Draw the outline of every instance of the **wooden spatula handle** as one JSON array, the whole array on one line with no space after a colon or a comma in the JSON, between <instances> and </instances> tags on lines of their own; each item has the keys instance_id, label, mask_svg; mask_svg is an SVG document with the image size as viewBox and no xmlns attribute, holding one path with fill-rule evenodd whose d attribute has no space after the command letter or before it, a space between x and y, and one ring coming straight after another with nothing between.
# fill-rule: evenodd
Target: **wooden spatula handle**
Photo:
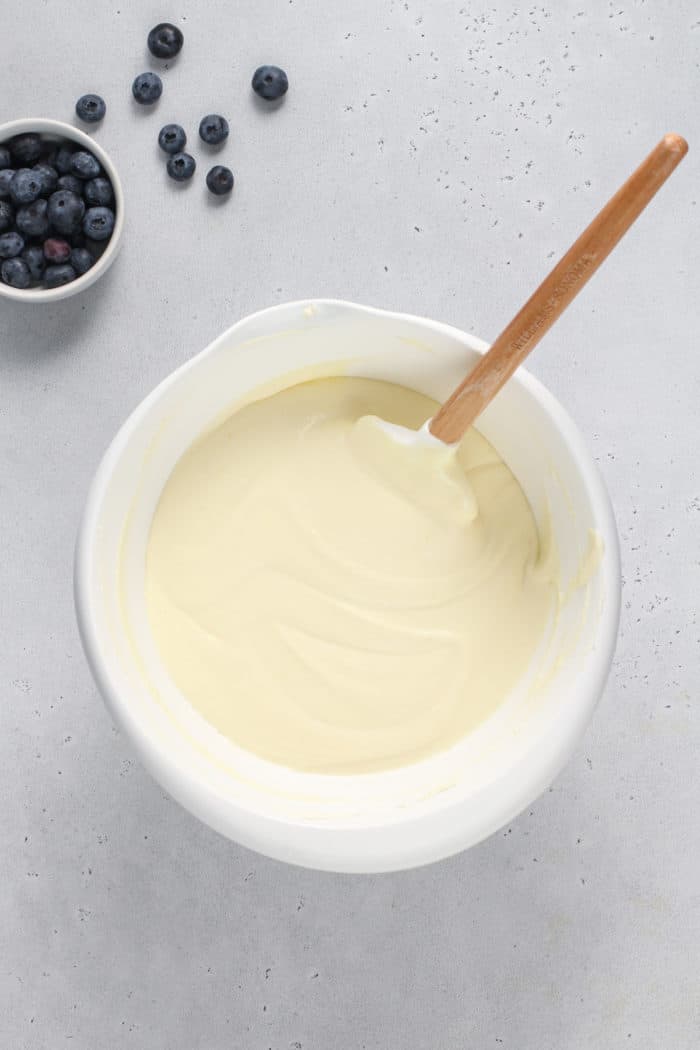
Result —
<instances>
[{"instance_id":1,"label":"wooden spatula handle","mask_svg":"<svg viewBox=\"0 0 700 1050\"><path fill-rule=\"evenodd\" d=\"M667 134L593 220L500 335L470 374L437 412L430 425L431 433L448 444L460 438L596 271L685 155L689 146L680 135Z\"/></svg>"}]
</instances>

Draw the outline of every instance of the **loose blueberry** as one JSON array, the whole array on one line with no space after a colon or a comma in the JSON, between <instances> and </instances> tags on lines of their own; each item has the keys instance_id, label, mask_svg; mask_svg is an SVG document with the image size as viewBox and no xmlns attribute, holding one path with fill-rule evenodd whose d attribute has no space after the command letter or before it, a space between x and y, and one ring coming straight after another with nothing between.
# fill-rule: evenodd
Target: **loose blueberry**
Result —
<instances>
[{"instance_id":1,"label":"loose blueberry","mask_svg":"<svg viewBox=\"0 0 700 1050\"><path fill-rule=\"evenodd\" d=\"M166 166L168 175L176 181L184 181L188 180L193 176L196 166L196 162L192 156L183 152L172 155L168 160Z\"/></svg>"},{"instance_id":2,"label":"loose blueberry","mask_svg":"<svg viewBox=\"0 0 700 1050\"><path fill-rule=\"evenodd\" d=\"M8 259L19 255L24 248L25 244L24 239L15 231L11 231L0 234L0 259Z\"/></svg>"},{"instance_id":3,"label":"loose blueberry","mask_svg":"<svg viewBox=\"0 0 700 1050\"><path fill-rule=\"evenodd\" d=\"M0 146L0 170L8 169L11 165L11 155L9 149L5 146Z\"/></svg>"},{"instance_id":4,"label":"loose blueberry","mask_svg":"<svg viewBox=\"0 0 700 1050\"><path fill-rule=\"evenodd\" d=\"M75 110L78 117L86 123L94 123L98 122L104 118L106 111L106 105L103 99L99 95L89 93L80 97L76 103Z\"/></svg>"},{"instance_id":5,"label":"loose blueberry","mask_svg":"<svg viewBox=\"0 0 700 1050\"><path fill-rule=\"evenodd\" d=\"M225 141L229 133L229 126L227 120L223 117L217 114L209 114L202 119L199 126L199 134L201 139L206 143L210 145L217 145Z\"/></svg>"},{"instance_id":6,"label":"loose blueberry","mask_svg":"<svg viewBox=\"0 0 700 1050\"><path fill-rule=\"evenodd\" d=\"M44 273L44 284L47 289L51 289L71 282L76 279L77 274L72 265L68 264L48 265Z\"/></svg>"},{"instance_id":7,"label":"loose blueberry","mask_svg":"<svg viewBox=\"0 0 700 1050\"><path fill-rule=\"evenodd\" d=\"M50 238L44 241L43 248L44 256L48 263L57 264L67 262L71 254L71 246L66 240L58 238Z\"/></svg>"},{"instance_id":8,"label":"loose blueberry","mask_svg":"<svg viewBox=\"0 0 700 1050\"><path fill-rule=\"evenodd\" d=\"M0 275L4 283L12 287L20 289L26 289L30 287L31 283L31 274L27 264L23 259L14 257L5 260L0 268Z\"/></svg>"},{"instance_id":9,"label":"loose blueberry","mask_svg":"<svg viewBox=\"0 0 700 1050\"><path fill-rule=\"evenodd\" d=\"M84 198L88 205L110 205L113 199L113 193L111 184L108 179L100 176L85 183L83 194Z\"/></svg>"},{"instance_id":10,"label":"loose blueberry","mask_svg":"<svg viewBox=\"0 0 700 1050\"><path fill-rule=\"evenodd\" d=\"M174 124L167 124L160 130L158 138L158 143L161 149L169 154L181 152L186 144L186 134L184 130L180 125Z\"/></svg>"},{"instance_id":11,"label":"loose blueberry","mask_svg":"<svg viewBox=\"0 0 700 1050\"><path fill-rule=\"evenodd\" d=\"M39 281L42 277L45 269L46 263L44 256L43 249L37 245L30 245L21 253L21 257L27 265L33 281Z\"/></svg>"},{"instance_id":12,"label":"loose blueberry","mask_svg":"<svg viewBox=\"0 0 700 1050\"><path fill-rule=\"evenodd\" d=\"M80 196L82 195L85 184L73 174L60 175L57 182L57 188L60 190L68 190Z\"/></svg>"},{"instance_id":13,"label":"loose blueberry","mask_svg":"<svg viewBox=\"0 0 700 1050\"><path fill-rule=\"evenodd\" d=\"M18 209L15 220L16 228L20 233L28 237L45 237L49 230L48 206L46 199L40 198L35 201Z\"/></svg>"},{"instance_id":14,"label":"loose blueberry","mask_svg":"<svg viewBox=\"0 0 700 1050\"><path fill-rule=\"evenodd\" d=\"M39 163L34 166L33 171L40 177L42 185L42 195L46 196L51 193L57 188L58 180L58 172L54 167L46 163Z\"/></svg>"},{"instance_id":15,"label":"loose blueberry","mask_svg":"<svg viewBox=\"0 0 700 1050\"><path fill-rule=\"evenodd\" d=\"M12 227L15 219L15 214L12 206L8 201L0 200L0 233L3 233Z\"/></svg>"},{"instance_id":16,"label":"loose blueberry","mask_svg":"<svg viewBox=\"0 0 700 1050\"><path fill-rule=\"evenodd\" d=\"M267 101L274 101L282 97L287 92L289 84L287 74L279 67L271 65L265 65L258 68L255 72L252 79L252 88L260 97Z\"/></svg>"},{"instance_id":17,"label":"loose blueberry","mask_svg":"<svg viewBox=\"0 0 700 1050\"><path fill-rule=\"evenodd\" d=\"M10 193L13 201L17 204L25 204L30 203L38 198L42 192L42 181L39 175L31 169L25 168L21 168L14 173L10 183Z\"/></svg>"},{"instance_id":18,"label":"loose blueberry","mask_svg":"<svg viewBox=\"0 0 700 1050\"><path fill-rule=\"evenodd\" d=\"M230 193L234 184L234 177L229 168L221 165L215 165L208 173L206 177L206 183L209 190L215 195L220 196Z\"/></svg>"},{"instance_id":19,"label":"loose blueberry","mask_svg":"<svg viewBox=\"0 0 700 1050\"><path fill-rule=\"evenodd\" d=\"M73 154L71 161L71 173L77 177L86 180L93 179L100 175L102 170L98 160L94 155L87 151L81 150Z\"/></svg>"},{"instance_id":20,"label":"loose blueberry","mask_svg":"<svg viewBox=\"0 0 700 1050\"><path fill-rule=\"evenodd\" d=\"M5 199L10 197L10 183L15 173L13 169L9 168L0 171L0 199Z\"/></svg>"},{"instance_id":21,"label":"loose blueberry","mask_svg":"<svg viewBox=\"0 0 700 1050\"><path fill-rule=\"evenodd\" d=\"M75 248L71 251L70 262L76 273L80 276L87 272L93 264L94 260L90 252L84 248Z\"/></svg>"},{"instance_id":22,"label":"loose blueberry","mask_svg":"<svg viewBox=\"0 0 700 1050\"><path fill-rule=\"evenodd\" d=\"M10 141L9 146L15 165L24 167L28 167L36 163L40 158L42 151L42 143L39 135L34 133L21 135L16 137Z\"/></svg>"},{"instance_id":23,"label":"loose blueberry","mask_svg":"<svg viewBox=\"0 0 700 1050\"><path fill-rule=\"evenodd\" d=\"M61 175L68 174L71 172L71 160L74 149L63 144L56 152L53 165Z\"/></svg>"},{"instance_id":24,"label":"loose blueberry","mask_svg":"<svg viewBox=\"0 0 700 1050\"><path fill-rule=\"evenodd\" d=\"M162 93L162 83L161 79L157 74L150 72L146 72L137 76L134 80L132 86L132 94L137 103L144 105L153 105L160 97Z\"/></svg>"},{"instance_id":25,"label":"loose blueberry","mask_svg":"<svg viewBox=\"0 0 700 1050\"><path fill-rule=\"evenodd\" d=\"M110 208L104 207L92 207L87 210L83 222L83 231L86 237L96 241L107 240L111 235L113 231L115 223L115 218L114 213Z\"/></svg>"},{"instance_id":26,"label":"loose blueberry","mask_svg":"<svg viewBox=\"0 0 700 1050\"><path fill-rule=\"evenodd\" d=\"M48 217L55 230L64 235L68 235L79 229L85 213L85 204L79 196L69 190L57 190L48 200Z\"/></svg>"},{"instance_id":27,"label":"loose blueberry","mask_svg":"<svg viewBox=\"0 0 700 1050\"><path fill-rule=\"evenodd\" d=\"M156 57L162 59L174 58L182 49L184 38L180 29L170 23L160 23L149 32L147 42L149 51Z\"/></svg>"}]
</instances>

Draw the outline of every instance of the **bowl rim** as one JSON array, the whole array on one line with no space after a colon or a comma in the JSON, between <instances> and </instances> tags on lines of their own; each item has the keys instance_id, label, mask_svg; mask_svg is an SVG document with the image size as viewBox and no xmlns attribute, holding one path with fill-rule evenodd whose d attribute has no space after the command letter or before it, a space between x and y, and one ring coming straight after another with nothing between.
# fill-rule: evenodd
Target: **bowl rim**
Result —
<instances>
[{"instance_id":1,"label":"bowl rim","mask_svg":"<svg viewBox=\"0 0 700 1050\"><path fill-rule=\"evenodd\" d=\"M77 539L74 570L75 606L80 635L89 666L110 712L127 735L150 773L187 809L219 832L270 857L321 870L365 873L404 869L435 862L478 843L510 821L537 798L563 768L575 748L602 694L617 643L621 598L621 574L619 538L609 494L581 432L561 404L538 379L521 367L510 380L523 386L555 424L579 470L604 539L604 550L600 568L606 597L597 628L595 649L583 667L576 703L572 702L565 732L542 748L538 763L526 757L507 771L511 785L474 834L465 835L459 826L459 813L466 800L445 796L445 806L430 812L404 813L379 825L346 825L325 820L318 823L255 811L234 797L217 795L194 767L173 756L164 743L145 731L129 698L120 692L101 653L102 647L93 612L92 566L100 512L116 464L136 427L152 409L169 386L234 335L239 327L259 324L316 306L354 315L374 316L409 323L450 337L483 354L489 344L453 326L411 314L361 305L344 300L317 298L279 304L244 316L167 376L136 406L110 443L92 480Z\"/></svg>"},{"instance_id":2,"label":"bowl rim","mask_svg":"<svg viewBox=\"0 0 700 1050\"><path fill-rule=\"evenodd\" d=\"M32 289L15 289L0 280L0 297L26 303L48 303L67 298L86 289L101 277L113 262L120 247L124 225L124 197L122 185L115 165L103 147L80 128L55 119L24 117L0 124L0 145L18 134L36 133L57 135L75 142L95 154L111 182L115 199L115 227L104 251L92 268L73 281L53 289L36 288Z\"/></svg>"}]
</instances>

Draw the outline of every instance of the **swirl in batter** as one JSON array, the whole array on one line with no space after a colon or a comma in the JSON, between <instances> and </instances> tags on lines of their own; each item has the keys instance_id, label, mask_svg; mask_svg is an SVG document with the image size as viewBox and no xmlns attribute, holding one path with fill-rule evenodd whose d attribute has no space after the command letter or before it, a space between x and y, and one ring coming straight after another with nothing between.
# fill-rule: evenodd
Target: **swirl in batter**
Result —
<instances>
[{"instance_id":1,"label":"swirl in batter","mask_svg":"<svg viewBox=\"0 0 700 1050\"><path fill-rule=\"evenodd\" d=\"M268 760L300 770L336 774L373 772L412 763L451 746L495 711L527 669L554 610L557 584L538 569L539 536L528 502L510 470L481 435L470 429L454 458L442 467L416 449L408 474L398 475L390 442L368 454L364 417L370 413L417 429L437 408L428 397L392 384L356 377L305 382L244 406L194 444L179 461L165 486L152 524L147 553L147 603L152 632L170 678L199 713L234 743Z\"/></svg>"}]
</instances>

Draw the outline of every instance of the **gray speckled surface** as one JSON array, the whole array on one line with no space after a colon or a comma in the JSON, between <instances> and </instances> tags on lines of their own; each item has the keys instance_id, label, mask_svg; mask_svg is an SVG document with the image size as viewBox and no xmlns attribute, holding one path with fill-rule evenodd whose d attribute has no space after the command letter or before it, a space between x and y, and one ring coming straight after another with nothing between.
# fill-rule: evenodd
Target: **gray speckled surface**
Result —
<instances>
[{"instance_id":1,"label":"gray speckled surface","mask_svg":"<svg viewBox=\"0 0 700 1050\"><path fill-rule=\"evenodd\" d=\"M428 314L491 338L603 200L665 130L683 131L697 148L700 18L697 0L561 0L544 4L294 0L162 4L73 0L69 5L27 0L4 14L0 40L0 119L33 114L70 119L74 98L87 89L104 93L110 113L97 134L123 173L129 208L124 251L111 273L84 296L44 310L0 304L0 1046L13 1050L118 1048L306 1050L617 1050L696 1050L700 1036L700 827L698 819L700 521L698 335L698 165L694 152L575 307L537 350L531 367L564 402L589 437L613 496L621 532L625 578L620 646L604 700L574 759L552 789L508 828L465 855L411 874L366 878L320 875L268 862L214 835L162 795L109 724L82 657L71 608L71 548L88 482L115 427L155 383L239 316L266 304L311 295L337 296ZM206 201L202 177L184 191L167 184L154 137L165 120L181 120L190 130L212 108L228 115L233 130L225 154L238 178L234 199L219 208ZM181 22L187 41L155 113L134 110L129 83L144 67L147 28L168 14ZM251 69L270 59L288 68L292 86L284 107L265 114L248 96Z\"/></svg>"}]
</instances>

